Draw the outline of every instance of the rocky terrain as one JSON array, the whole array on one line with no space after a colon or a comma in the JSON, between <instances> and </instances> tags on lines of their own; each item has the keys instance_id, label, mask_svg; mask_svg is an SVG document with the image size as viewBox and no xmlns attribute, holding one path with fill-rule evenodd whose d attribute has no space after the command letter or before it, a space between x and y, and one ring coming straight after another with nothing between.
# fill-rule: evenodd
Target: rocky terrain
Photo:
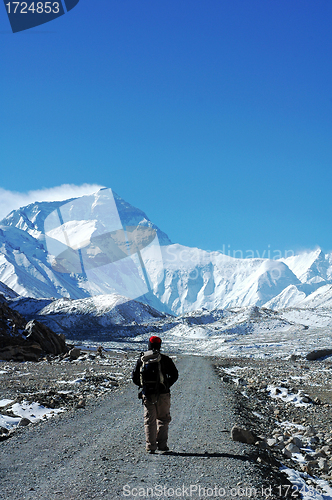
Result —
<instances>
[{"instance_id":1,"label":"rocky terrain","mask_svg":"<svg viewBox=\"0 0 332 500\"><path fill-rule=\"evenodd\" d=\"M264 463L273 465L282 464L286 467L297 470L308 486L317 489L322 479L332 485L332 438L331 419L332 397L332 358L310 361L298 356L293 356L288 360L258 360L239 358L215 359L216 369L223 381L232 387L237 394L238 410L240 423L252 434L247 441L255 444L260 450L260 460Z\"/></svg>"},{"instance_id":2,"label":"rocky terrain","mask_svg":"<svg viewBox=\"0 0 332 500\"><path fill-rule=\"evenodd\" d=\"M278 467L261 460L266 452L257 446L231 440L231 427L242 418L238 413L238 393L233 391L233 384L223 382L215 371L211 358L200 356L175 356L174 360L181 376L172 389L171 423L169 440L170 452L151 455L145 453L142 405L137 398L136 387L127 381L137 352L125 359L122 354L110 353L105 359L84 354L77 361L54 360L52 365L43 362L34 365L28 363L4 366L21 370L27 364L27 370L21 372L21 385L25 384L25 398L30 387L33 391L39 390L39 398L45 397L44 386L52 386L60 397L63 393L59 379L69 382L65 390L81 387L80 399L84 396L85 404L68 405L68 410L50 418L21 427L1 443L0 466L0 498L6 500L53 500L63 498L74 500L132 498L147 496L151 498L190 497L196 499L212 495L225 498L261 499L280 500L279 485L282 485L282 498L300 498L290 489L291 484ZM117 378L119 385L105 388L107 376ZM96 376L92 379L82 372L88 369ZM75 376L87 381L72 383ZM11 391L9 374L6 395ZM51 403L49 394L46 403ZM33 399L38 396L35 391Z\"/></svg>"},{"instance_id":3,"label":"rocky terrain","mask_svg":"<svg viewBox=\"0 0 332 500\"><path fill-rule=\"evenodd\" d=\"M85 352L75 348L67 354L58 356L48 356L39 362L4 362L0 363L0 412L4 418L0 422L0 440L6 439L14 433L18 427L31 424L35 420L21 417L22 406L26 409L37 404L39 409L44 409L43 413L50 414L44 418L66 410L73 410L84 407L87 401L100 397L129 381L133 362L126 353L106 353L101 350L93 352Z\"/></svg>"}]
</instances>

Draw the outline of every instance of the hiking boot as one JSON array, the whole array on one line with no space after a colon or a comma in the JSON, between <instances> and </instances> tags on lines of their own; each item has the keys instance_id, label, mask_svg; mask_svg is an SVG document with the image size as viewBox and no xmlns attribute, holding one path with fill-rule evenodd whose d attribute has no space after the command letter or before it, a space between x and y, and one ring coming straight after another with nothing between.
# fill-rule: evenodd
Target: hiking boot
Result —
<instances>
[{"instance_id":1,"label":"hiking boot","mask_svg":"<svg viewBox=\"0 0 332 500\"><path fill-rule=\"evenodd\" d=\"M146 453L151 454L155 454L155 450L147 449L146 448Z\"/></svg>"},{"instance_id":2,"label":"hiking boot","mask_svg":"<svg viewBox=\"0 0 332 500\"><path fill-rule=\"evenodd\" d=\"M159 451L165 451L163 452L168 451L169 451L169 447L168 446L164 446L166 447L158 448Z\"/></svg>"}]
</instances>

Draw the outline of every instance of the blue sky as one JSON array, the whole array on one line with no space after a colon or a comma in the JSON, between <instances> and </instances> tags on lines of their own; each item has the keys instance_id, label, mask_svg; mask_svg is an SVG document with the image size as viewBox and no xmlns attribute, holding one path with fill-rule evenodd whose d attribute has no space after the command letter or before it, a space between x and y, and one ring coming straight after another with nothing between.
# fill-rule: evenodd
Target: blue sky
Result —
<instances>
[{"instance_id":1,"label":"blue sky","mask_svg":"<svg viewBox=\"0 0 332 500\"><path fill-rule=\"evenodd\" d=\"M331 0L98 0L81 0L71 12L45 25L12 35L4 6L0 10L0 91L0 162L3 203L11 192L41 191L65 184L94 184L110 187L127 201L143 210L175 242L211 250L226 249L296 251L321 246L325 251L332 250L330 191L332 187L332 6Z\"/></svg>"}]
</instances>

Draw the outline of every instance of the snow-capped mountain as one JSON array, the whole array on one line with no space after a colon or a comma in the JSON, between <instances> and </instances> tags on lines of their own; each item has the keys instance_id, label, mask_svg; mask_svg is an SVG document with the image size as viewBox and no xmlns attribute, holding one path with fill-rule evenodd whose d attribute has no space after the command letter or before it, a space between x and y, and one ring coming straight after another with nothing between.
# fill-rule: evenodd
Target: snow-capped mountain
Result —
<instances>
[{"instance_id":1,"label":"snow-capped mountain","mask_svg":"<svg viewBox=\"0 0 332 500\"><path fill-rule=\"evenodd\" d=\"M311 284L321 283L332 279L332 257L329 253L325 255L321 249L317 248L316 250L298 255L292 256L281 260L289 267L302 283Z\"/></svg>"},{"instance_id":2,"label":"snow-capped mountain","mask_svg":"<svg viewBox=\"0 0 332 500\"><path fill-rule=\"evenodd\" d=\"M29 234L38 240L45 241L44 223L48 216L53 212L66 205L66 211L71 213L72 220L87 221L97 221L98 224L106 226L110 225L110 220L109 205L110 197L114 198L115 204L123 226L135 226L137 225L151 227L156 230L160 245L172 244L167 235L158 228L147 216L143 211L131 205L121 198L114 192L110 193L110 189L104 188L93 194L67 200L52 202L35 202L12 212L0 222L2 226L15 227Z\"/></svg>"},{"instance_id":3,"label":"snow-capped mountain","mask_svg":"<svg viewBox=\"0 0 332 500\"><path fill-rule=\"evenodd\" d=\"M37 297L53 297L70 296L73 298L80 298L88 295L82 286L83 279L79 276L74 276L54 272L52 268L48 253L41 238L36 238L30 235L27 231L4 225L0 225L0 281L5 284L17 293L24 296Z\"/></svg>"},{"instance_id":4,"label":"snow-capped mountain","mask_svg":"<svg viewBox=\"0 0 332 500\"><path fill-rule=\"evenodd\" d=\"M133 298L145 296L141 299L156 308L166 309L148 288L144 276L140 275L132 260L127 258L108 266L92 266L83 272L81 268L76 272L59 272L54 265L54 258L48 245L50 240L57 243L55 239L47 236L47 224L55 213L68 220L59 227L65 227L65 237L87 239L95 235L112 234L110 227L121 232L118 227L135 228L147 228L156 234L161 244L171 244L169 239L141 210L136 209L109 190L102 189L93 195L60 202L47 202L35 203L12 212L0 223L0 280L21 295L33 297L65 297L77 299L99 294L118 293ZM88 258L97 259L103 253L89 254ZM123 293L129 290L133 295Z\"/></svg>"},{"instance_id":5,"label":"snow-capped mountain","mask_svg":"<svg viewBox=\"0 0 332 500\"><path fill-rule=\"evenodd\" d=\"M56 238L65 249L69 237L73 255L76 251L78 240L91 240L96 235L119 231L119 226L115 226L109 210L110 190L104 189L94 194L60 202L37 202L14 211L0 222L0 281L22 296L47 299L56 298L85 299L91 295L117 294L140 300L159 310L179 314L203 308L211 310L255 306L265 307L276 310L288 307L311 307L311 303L330 308L331 301L329 285L332 285L332 255L326 255L319 249L281 260L258 259L236 259L218 252L210 252L171 243L169 238L140 210L132 206L113 193L119 219L122 226L149 228L157 234L160 246L158 255L151 245L144 248L144 269L138 267L134 274L124 259L107 271L107 266L93 267L99 254L88 249L86 253L93 265L89 268L71 272L60 272L54 264L54 256L49 252L48 235ZM55 229L49 223L52 215L61 212L63 219ZM124 292L129 289L135 293L134 297ZM64 235L62 243L59 235L62 230ZM107 256L102 248L102 257Z\"/></svg>"},{"instance_id":6,"label":"snow-capped mountain","mask_svg":"<svg viewBox=\"0 0 332 500\"><path fill-rule=\"evenodd\" d=\"M313 251L300 254L280 260L288 266L299 279L300 283L288 286L278 295L269 300L264 306L276 310L292 307L308 308L315 307L332 307L330 290L332 283L332 254L326 254L319 248Z\"/></svg>"},{"instance_id":7,"label":"snow-capped mountain","mask_svg":"<svg viewBox=\"0 0 332 500\"><path fill-rule=\"evenodd\" d=\"M175 244L161 248L165 272L162 280L154 289L154 294L176 314L195 310L204 307L210 309L220 308L243 307L254 305L262 305L272 298L278 295L287 287L292 284L300 284L299 280L287 266L282 262L264 259L236 259L217 252L208 252L194 248L190 248Z\"/></svg>"}]
</instances>

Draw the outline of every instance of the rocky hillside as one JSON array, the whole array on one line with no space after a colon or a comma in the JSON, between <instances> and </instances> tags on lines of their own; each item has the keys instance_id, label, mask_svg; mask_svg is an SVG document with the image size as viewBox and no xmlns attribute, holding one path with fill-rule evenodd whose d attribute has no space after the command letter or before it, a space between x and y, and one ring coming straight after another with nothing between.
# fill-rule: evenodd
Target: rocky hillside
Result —
<instances>
[{"instance_id":1,"label":"rocky hillside","mask_svg":"<svg viewBox=\"0 0 332 500\"><path fill-rule=\"evenodd\" d=\"M102 340L116 340L120 337L132 337L149 330L156 323L167 319L171 316L161 312L148 305L134 300L128 301L125 297L115 294L110 294L75 300L67 298L57 299L37 299L21 297L11 302L11 307L25 316L29 319L35 318L56 332L65 334L69 338L73 340L89 339Z\"/></svg>"},{"instance_id":2,"label":"rocky hillside","mask_svg":"<svg viewBox=\"0 0 332 500\"><path fill-rule=\"evenodd\" d=\"M64 339L55 333L49 328L36 320L26 321L24 317L19 313L9 307L5 300L0 302L0 360L31 361L38 361L43 354L51 354L56 355L67 352L68 349Z\"/></svg>"}]
</instances>

